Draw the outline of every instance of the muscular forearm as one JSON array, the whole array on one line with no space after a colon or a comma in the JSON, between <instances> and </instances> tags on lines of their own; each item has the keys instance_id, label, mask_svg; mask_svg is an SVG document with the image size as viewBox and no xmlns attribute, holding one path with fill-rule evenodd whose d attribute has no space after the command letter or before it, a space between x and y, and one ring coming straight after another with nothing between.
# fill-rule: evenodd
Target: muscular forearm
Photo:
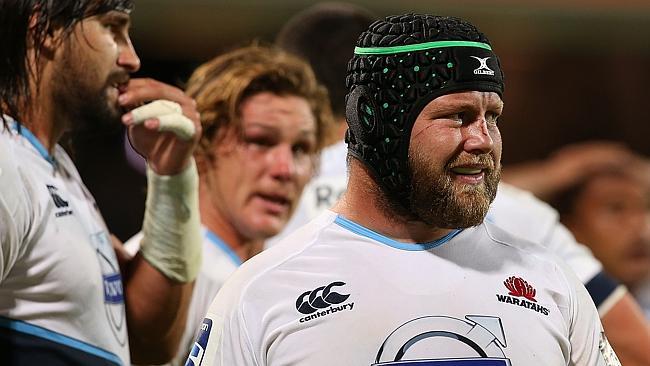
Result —
<instances>
[{"instance_id":1,"label":"muscular forearm","mask_svg":"<svg viewBox=\"0 0 650 366\"><path fill-rule=\"evenodd\" d=\"M608 311L601 318L601 320L607 336L611 344L618 356L622 365L629 366L650 366L650 327L641 310L636 302L628 292Z\"/></svg>"},{"instance_id":2,"label":"muscular forearm","mask_svg":"<svg viewBox=\"0 0 650 366\"><path fill-rule=\"evenodd\" d=\"M193 283L180 283L169 279L151 265L138 254L129 265L129 276L125 282L127 320L132 361L137 364L160 364L170 361L176 354L185 325L192 292Z\"/></svg>"}]
</instances>

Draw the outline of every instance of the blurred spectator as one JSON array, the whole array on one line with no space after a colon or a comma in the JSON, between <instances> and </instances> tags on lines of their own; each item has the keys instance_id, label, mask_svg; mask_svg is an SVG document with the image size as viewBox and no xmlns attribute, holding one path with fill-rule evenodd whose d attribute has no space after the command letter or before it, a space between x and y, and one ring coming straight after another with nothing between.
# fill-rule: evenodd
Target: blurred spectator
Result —
<instances>
[{"instance_id":1,"label":"blurred spectator","mask_svg":"<svg viewBox=\"0 0 650 366\"><path fill-rule=\"evenodd\" d=\"M502 180L520 188L534 193L538 197L546 201L557 192L577 183L595 172L612 167L620 166L635 158L633 153L622 144L608 141L588 141L565 146L552 154L548 159L509 166L504 166L502 173Z\"/></svg>"},{"instance_id":2,"label":"blurred spectator","mask_svg":"<svg viewBox=\"0 0 650 366\"><path fill-rule=\"evenodd\" d=\"M650 185L648 181L649 164L639 160L619 166L610 166L583 176L577 181L557 191L549 202L559 211L561 220L572 232L577 240L588 246L601 261L608 272L632 289L637 288L650 273Z\"/></svg>"},{"instance_id":3,"label":"blurred spectator","mask_svg":"<svg viewBox=\"0 0 650 366\"><path fill-rule=\"evenodd\" d=\"M347 124L345 118L345 96L347 92L345 77L349 59L353 52L358 35L377 18L366 9L351 4L334 2L326 2L317 4L302 11L290 19L279 32L276 38L276 44L282 48L307 60L313 68L318 80L327 87L336 124L333 138L329 141L330 145L323 150L317 175L306 186L295 214L282 232L266 244L271 245L332 206L344 191L347 184L347 170L345 162L347 154L347 145L344 140Z\"/></svg>"},{"instance_id":4,"label":"blurred spectator","mask_svg":"<svg viewBox=\"0 0 650 366\"><path fill-rule=\"evenodd\" d=\"M646 313L650 315L650 294L643 295L650 279L650 163L621 144L611 142L598 141L579 143L562 148L546 160L504 168L503 180L530 191L549 202L559 212L561 222L569 228L578 241L587 245L602 263L606 271L623 283L636 294Z\"/></svg>"},{"instance_id":5,"label":"blurred spectator","mask_svg":"<svg viewBox=\"0 0 650 366\"><path fill-rule=\"evenodd\" d=\"M309 65L294 56L273 48L254 45L226 53L200 66L188 80L187 93L196 100L203 128L203 135L195 154L200 178L199 199L204 238L203 248L204 252L202 269L196 281L186 327L174 365L183 365L195 339L195 334L212 300L228 276L242 263L260 251L264 240L276 234L284 227L294 210L305 184L312 177L319 152L331 131L331 113L325 88L318 84ZM139 235L129 241L129 248L137 247Z\"/></svg>"}]
</instances>

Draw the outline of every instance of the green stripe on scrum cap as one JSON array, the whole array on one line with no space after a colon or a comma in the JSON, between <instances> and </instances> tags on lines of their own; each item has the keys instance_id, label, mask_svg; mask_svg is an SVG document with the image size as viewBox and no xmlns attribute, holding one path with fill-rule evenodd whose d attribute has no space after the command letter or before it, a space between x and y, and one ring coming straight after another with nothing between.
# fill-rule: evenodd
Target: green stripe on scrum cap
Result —
<instances>
[{"instance_id":1,"label":"green stripe on scrum cap","mask_svg":"<svg viewBox=\"0 0 650 366\"><path fill-rule=\"evenodd\" d=\"M434 42L428 42L416 44L398 46L378 47L355 47L355 54L360 55L384 55L420 51L429 49L453 47L473 47L486 49L491 51L492 50L490 45L482 42L464 41L436 41Z\"/></svg>"}]
</instances>

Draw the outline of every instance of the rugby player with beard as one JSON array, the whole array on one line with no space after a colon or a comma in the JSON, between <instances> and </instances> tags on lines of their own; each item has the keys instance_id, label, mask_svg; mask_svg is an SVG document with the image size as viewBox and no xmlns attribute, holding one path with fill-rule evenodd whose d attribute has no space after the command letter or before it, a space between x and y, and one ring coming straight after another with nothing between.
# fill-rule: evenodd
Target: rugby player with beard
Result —
<instances>
[{"instance_id":1,"label":"rugby player with beard","mask_svg":"<svg viewBox=\"0 0 650 366\"><path fill-rule=\"evenodd\" d=\"M495 365L598 365L620 365L603 332L598 313L588 293L572 271L543 247L517 237L484 220L497 191L501 166L501 140L498 121L503 109L503 77L497 57L485 35L468 22L452 17L405 14L374 22L360 37L348 66L346 107L349 178L345 194L332 210L327 211L240 267L219 292L204 320L187 364L197 365Z\"/></svg>"},{"instance_id":2,"label":"rugby player with beard","mask_svg":"<svg viewBox=\"0 0 650 366\"><path fill-rule=\"evenodd\" d=\"M198 214L198 179L192 153L200 136L201 128L194 101L180 90L153 80L129 78L141 66L129 36L130 14L134 4L129 0L90 0L68 1L19 0L0 2L0 43L4 46L0 62L0 266L0 365L128 365L133 362L162 363L175 353L185 322L193 282L201 261L201 236ZM148 161L149 187L142 250L132 259L121 255L121 244L112 239L91 194L87 191L72 161L58 143L65 132L106 128L106 126L128 125L131 143ZM107 180L118 179L107 172Z\"/></svg>"}]
</instances>

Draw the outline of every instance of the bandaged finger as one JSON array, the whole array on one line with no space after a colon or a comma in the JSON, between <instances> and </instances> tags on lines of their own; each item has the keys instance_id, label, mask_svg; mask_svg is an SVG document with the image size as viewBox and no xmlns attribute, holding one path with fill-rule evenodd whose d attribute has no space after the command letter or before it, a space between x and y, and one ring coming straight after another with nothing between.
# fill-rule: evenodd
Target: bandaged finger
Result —
<instances>
[{"instance_id":1,"label":"bandaged finger","mask_svg":"<svg viewBox=\"0 0 650 366\"><path fill-rule=\"evenodd\" d=\"M165 115L158 117L160 123L158 129L160 131L168 131L173 133L183 140L188 140L192 138L196 132L194 124L190 119L181 114L171 114L169 115Z\"/></svg>"},{"instance_id":2,"label":"bandaged finger","mask_svg":"<svg viewBox=\"0 0 650 366\"><path fill-rule=\"evenodd\" d=\"M183 140L188 140L192 138L196 132L195 124L188 118L183 115L181 106L177 103L166 100L157 100L137 108L131 111L134 124L139 124L149 119L159 119L159 124L158 131L167 131L173 133Z\"/></svg>"},{"instance_id":3,"label":"bandaged finger","mask_svg":"<svg viewBox=\"0 0 650 366\"><path fill-rule=\"evenodd\" d=\"M171 101L165 100L157 100L139 107L132 110L131 113L133 120L135 124L141 123L148 119L154 118L158 118L164 115L175 114L182 114L182 110L181 106L177 103Z\"/></svg>"}]
</instances>

